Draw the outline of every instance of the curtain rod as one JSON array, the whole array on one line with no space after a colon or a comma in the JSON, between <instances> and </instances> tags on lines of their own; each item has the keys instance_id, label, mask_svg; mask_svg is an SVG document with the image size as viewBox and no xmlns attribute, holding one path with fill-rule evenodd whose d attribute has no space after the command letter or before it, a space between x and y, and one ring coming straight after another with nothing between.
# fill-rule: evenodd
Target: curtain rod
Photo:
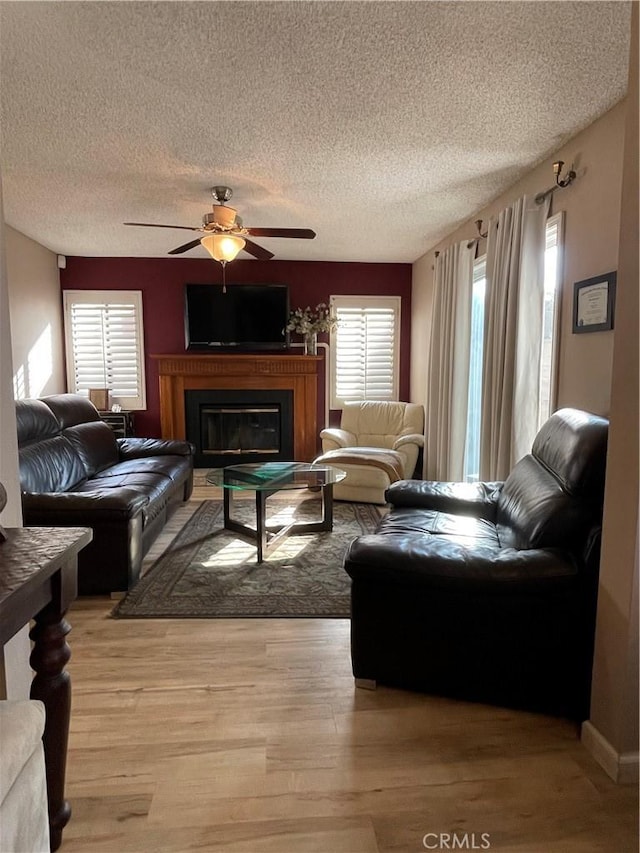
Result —
<instances>
[{"instance_id":1,"label":"curtain rod","mask_svg":"<svg viewBox=\"0 0 640 853\"><path fill-rule=\"evenodd\" d=\"M539 205L543 203L547 197L559 189L568 187L574 180L577 176L572 164L570 170L566 173L565 177L561 179L560 174L565 162L560 160L553 163L553 170L556 182L555 185L537 194L534 199L536 204ZM487 237L488 231L482 232L483 219L479 219L475 221L478 235L467 243L467 248L470 249L481 240ZM441 252L436 251L434 255L436 259Z\"/></svg>"}]
</instances>

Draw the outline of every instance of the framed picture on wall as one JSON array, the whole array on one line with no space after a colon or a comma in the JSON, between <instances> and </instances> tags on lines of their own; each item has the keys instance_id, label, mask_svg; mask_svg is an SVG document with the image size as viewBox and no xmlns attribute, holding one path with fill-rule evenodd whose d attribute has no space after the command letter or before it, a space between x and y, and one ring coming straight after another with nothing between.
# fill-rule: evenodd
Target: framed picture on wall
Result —
<instances>
[{"instance_id":1,"label":"framed picture on wall","mask_svg":"<svg viewBox=\"0 0 640 853\"><path fill-rule=\"evenodd\" d=\"M616 271L607 273L574 283L573 320L573 333L580 333L604 331L613 329L614 319L616 280Z\"/></svg>"}]
</instances>

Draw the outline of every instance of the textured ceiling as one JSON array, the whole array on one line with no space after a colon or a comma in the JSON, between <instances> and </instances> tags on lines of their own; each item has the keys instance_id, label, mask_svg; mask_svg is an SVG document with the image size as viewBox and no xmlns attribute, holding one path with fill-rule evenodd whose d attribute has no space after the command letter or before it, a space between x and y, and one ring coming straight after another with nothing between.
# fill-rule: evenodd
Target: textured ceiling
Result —
<instances>
[{"instance_id":1,"label":"textured ceiling","mask_svg":"<svg viewBox=\"0 0 640 853\"><path fill-rule=\"evenodd\" d=\"M66 255L161 257L190 238L185 231L123 227L124 220L198 226L212 203L209 187L224 183L235 190L232 202L248 226L313 227L317 240L257 239L280 259L411 262L625 95L630 4L621 2L399 2L0 2L2 144L1 165L6 222L54 251ZM181 257L208 257L200 246Z\"/></svg>"}]
</instances>

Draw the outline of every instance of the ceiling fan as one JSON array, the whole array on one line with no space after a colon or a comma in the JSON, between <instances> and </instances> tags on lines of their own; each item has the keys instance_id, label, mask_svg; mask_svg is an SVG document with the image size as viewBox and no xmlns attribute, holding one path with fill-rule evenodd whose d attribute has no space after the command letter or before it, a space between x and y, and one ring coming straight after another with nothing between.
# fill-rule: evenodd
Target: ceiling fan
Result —
<instances>
[{"instance_id":1,"label":"ceiling fan","mask_svg":"<svg viewBox=\"0 0 640 853\"><path fill-rule=\"evenodd\" d=\"M313 239L316 235L312 229L295 228L245 227L234 209L225 204L232 196L232 189L225 186L215 186L210 189L217 204L213 205L212 212L203 215L203 225L196 227L150 223L130 222L122 223L129 226L172 228L202 232L205 236L193 240L169 251L170 255L181 254L201 244L215 260L219 261L223 266L228 262L234 260L241 249L259 260L270 260L275 254L247 238L251 236L264 237L282 237L300 239Z\"/></svg>"}]
</instances>

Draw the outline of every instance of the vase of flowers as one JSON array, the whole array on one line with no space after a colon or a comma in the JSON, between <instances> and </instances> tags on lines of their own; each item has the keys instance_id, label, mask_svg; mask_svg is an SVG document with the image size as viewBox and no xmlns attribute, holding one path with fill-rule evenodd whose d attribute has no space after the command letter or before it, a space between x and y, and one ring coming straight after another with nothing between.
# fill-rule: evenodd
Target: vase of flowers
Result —
<instances>
[{"instance_id":1,"label":"vase of flowers","mask_svg":"<svg viewBox=\"0 0 640 853\"><path fill-rule=\"evenodd\" d=\"M317 355L317 343L318 341L317 332L309 332L305 334L303 343L304 345L304 355Z\"/></svg>"},{"instance_id":2,"label":"vase of flowers","mask_svg":"<svg viewBox=\"0 0 640 853\"><path fill-rule=\"evenodd\" d=\"M325 303L320 303L312 309L309 305L305 309L298 308L290 313L286 329L302 336L304 344L304 355L316 355L318 333L331 331L337 324L337 319L331 312L330 306Z\"/></svg>"}]
</instances>

